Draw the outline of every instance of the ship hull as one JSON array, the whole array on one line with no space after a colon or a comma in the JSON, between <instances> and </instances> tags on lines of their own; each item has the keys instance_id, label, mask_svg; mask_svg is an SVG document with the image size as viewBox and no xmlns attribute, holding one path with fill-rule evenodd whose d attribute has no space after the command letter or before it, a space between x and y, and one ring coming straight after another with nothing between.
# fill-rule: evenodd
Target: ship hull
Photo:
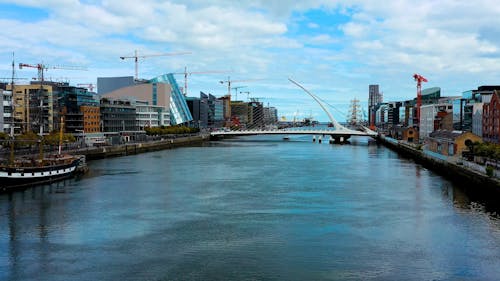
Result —
<instances>
[{"instance_id":1,"label":"ship hull","mask_svg":"<svg viewBox=\"0 0 500 281\"><path fill-rule=\"evenodd\" d=\"M78 158L69 163L63 164L40 167L0 167L0 192L4 192L20 188L23 188L35 185L50 183L72 177L78 170L77 168L80 162Z\"/></svg>"}]
</instances>

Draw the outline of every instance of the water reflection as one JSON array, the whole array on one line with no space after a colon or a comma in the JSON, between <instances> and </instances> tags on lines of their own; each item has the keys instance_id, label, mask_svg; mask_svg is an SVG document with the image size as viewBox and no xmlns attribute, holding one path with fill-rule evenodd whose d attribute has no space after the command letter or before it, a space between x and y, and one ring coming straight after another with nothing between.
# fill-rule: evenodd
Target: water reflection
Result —
<instances>
[{"instance_id":1,"label":"water reflection","mask_svg":"<svg viewBox=\"0 0 500 281\"><path fill-rule=\"evenodd\" d=\"M334 145L313 143L309 140L291 142L245 138L196 147L184 148L91 162L91 173L82 179L0 196L0 262L0 280L287 280L336 280L355 279L400 280L490 280L500 275L500 222L475 206L475 200L455 184L375 143L355 138L350 145Z\"/></svg>"}]
</instances>

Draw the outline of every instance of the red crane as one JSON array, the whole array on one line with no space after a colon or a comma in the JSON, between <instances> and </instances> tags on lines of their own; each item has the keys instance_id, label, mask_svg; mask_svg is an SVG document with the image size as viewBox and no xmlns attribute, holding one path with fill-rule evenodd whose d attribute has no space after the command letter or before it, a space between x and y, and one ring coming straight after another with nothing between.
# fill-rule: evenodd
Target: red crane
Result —
<instances>
[{"instance_id":1,"label":"red crane","mask_svg":"<svg viewBox=\"0 0 500 281\"><path fill-rule=\"evenodd\" d=\"M38 72L38 79L43 85L44 79L44 71L48 70L49 69L55 69L76 70L88 70L84 67L74 66L50 66L39 63L40 64L33 64L19 63L19 69L26 68L26 67L31 68L37 68Z\"/></svg>"},{"instance_id":2,"label":"red crane","mask_svg":"<svg viewBox=\"0 0 500 281\"><path fill-rule=\"evenodd\" d=\"M417 106L416 104L417 109L416 113L416 117L418 124L420 121L420 109L422 101L422 97L421 90L422 82L428 82L428 80L424 77L418 74L414 74L413 77L416 82L417 80Z\"/></svg>"}]
</instances>

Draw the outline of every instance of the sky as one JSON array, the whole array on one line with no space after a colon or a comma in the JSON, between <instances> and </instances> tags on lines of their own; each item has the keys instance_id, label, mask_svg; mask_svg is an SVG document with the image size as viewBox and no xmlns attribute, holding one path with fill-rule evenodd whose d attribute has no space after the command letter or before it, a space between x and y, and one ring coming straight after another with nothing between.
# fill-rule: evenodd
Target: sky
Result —
<instances>
[{"instance_id":1,"label":"sky","mask_svg":"<svg viewBox=\"0 0 500 281\"><path fill-rule=\"evenodd\" d=\"M422 88L441 87L442 96L459 96L464 91L475 89L480 85L500 85L500 6L496 0L453 0L389 1L347 0L331 1L315 0L303 1L281 0L158 1L150 0L133 1L123 0L28 0L8 1L0 0L0 78L11 77L12 52L16 63L36 64L40 63L55 67L46 71L45 77L54 81L69 81L71 85L97 83L97 77L134 76L134 59L121 60L120 56L134 56L134 50L146 57L138 60L139 77L148 79L166 73L193 72L188 77L188 96L199 96L200 91L218 96L227 95L227 80L233 81L230 86L242 88L232 90L232 99L245 100L252 97L278 109L278 114L288 119L310 117L320 121L329 121L316 102L287 78L292 78L327 103L330 111L337 120L345 121L351 100L358 98L366 111L369 84L379 84L385 101L400 101L416 97L416 84L412 77L415 72L429 79ZM37 75L36 68L16 68L16 77L29 79L17 81L24 84ZM179 85L184 86L184 75L176 75ZM88 70L69 70L74 65Z\"/></svg>"}]
</instances>

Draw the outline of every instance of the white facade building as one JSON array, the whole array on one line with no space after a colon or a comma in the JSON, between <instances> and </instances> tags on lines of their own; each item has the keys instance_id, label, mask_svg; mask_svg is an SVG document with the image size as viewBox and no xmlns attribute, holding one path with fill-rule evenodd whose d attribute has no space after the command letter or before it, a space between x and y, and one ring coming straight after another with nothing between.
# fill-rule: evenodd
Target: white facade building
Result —
<instances>
[{"instance_id":1,"label":"white facade building","mask_svg":"<svg viewBox=\"0 0 500 281\"><path fill-rule=\"evenodd\" d=\"M0 105L1 103L0 110L0 131L11 134L11 128L13 125L12 121L13 116L12 111L12 92L3 90L0 89Z\"/></svg>"},{"instance_id":2,"label":"white facade building","mask_svg":"<svg viewBox=\"0 0 500 281\"><path fill-rule=\"evenodd\" d=\"M435 121L437 116L438 112L446 111L447 113L452 114L453 112L453 108L452 104L431 104L429 105L422 105L420 108L419 132L419 139L423 139L429 136L434 130Z\"/></svg>"},{"instance_id":3,"label":"white facade building","mask_svg":"<svg viewBox=\"0 0 500 281\"><path fill-rule=\"evenodd\" d=\"M151 127L170 126L170 116L169 109L163 106L153 105L148 104L148 102L144 101L135 101L134 104L136 108L136 125L139 130L143 130L147 127Z\"/></svg>"}]
</instances>

